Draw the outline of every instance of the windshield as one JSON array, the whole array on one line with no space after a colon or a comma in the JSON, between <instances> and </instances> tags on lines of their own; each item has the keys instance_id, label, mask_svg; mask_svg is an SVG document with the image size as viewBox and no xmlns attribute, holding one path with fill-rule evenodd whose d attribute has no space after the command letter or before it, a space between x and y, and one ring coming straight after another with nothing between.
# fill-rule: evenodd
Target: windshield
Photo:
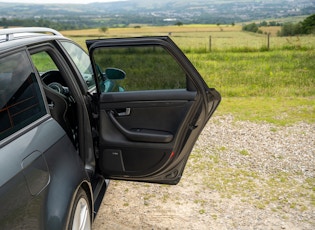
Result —
<instances>
[{"instance_id":1,"label":"windshield","mask_svg":"<svg viewBox=\"0 0 315 230\"><path fill-rule=\"evenodd\" d=\"M83 77L84 81L87 85L89 89L93 88L95 86L95 82L93 76L93 72L91 64L89 57L85 51L82 48L75 44L71 42L67 41L61 41L62 46L63 46L70 56Z\"/></svg>"}]
</instances>

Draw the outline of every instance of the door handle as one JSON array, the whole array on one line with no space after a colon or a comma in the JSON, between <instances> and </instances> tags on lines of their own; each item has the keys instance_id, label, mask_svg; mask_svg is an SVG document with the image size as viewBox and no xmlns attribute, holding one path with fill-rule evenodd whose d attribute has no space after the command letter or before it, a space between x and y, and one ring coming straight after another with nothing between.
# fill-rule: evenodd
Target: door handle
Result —
<instances>
[{"instance_id":1,"label":"door handle","mask_svg":"<svg viewBox=\"0 0 315 230\"><path fill-rule=\"evenodd\" d=\"M131 112L131 108L125 108L124 111L120 111L118 112L117 110L117 115L120 116L129 116Z\"/></svg>"},{"instance_id":2,"label":"door handle","mask_svg":"<svg viewBox=\"0 0 315 230\"><path fill-rule=\"evenodd\" d=\"M161 143L168 143L172 141L173 139L173 134L169 133L170 132L155 130L139 129L129 130L124 127L119 123L115 117L115 111L111 111L107 113L111 121L118 130L128 139L132 141L144 142Z\"/></svg>"}]
</instances>

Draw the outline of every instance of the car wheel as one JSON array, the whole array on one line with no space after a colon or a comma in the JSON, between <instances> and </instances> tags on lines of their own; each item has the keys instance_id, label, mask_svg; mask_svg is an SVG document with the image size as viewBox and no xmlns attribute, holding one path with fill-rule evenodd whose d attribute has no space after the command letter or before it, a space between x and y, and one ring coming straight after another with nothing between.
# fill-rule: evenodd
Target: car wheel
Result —
<instances>
[{"instance_id":1,"label":"car wheel","mask_svg":"<svg viewBox=\"0 0 315 230\"><path fill-rule=\"evenodd\" d=\"M91 230L91 213L89 201L85 191L81 188L80 188L76 196L74 204L71 215L70 224L68 229L71 230Z\"/></svg>"}]
</instances>

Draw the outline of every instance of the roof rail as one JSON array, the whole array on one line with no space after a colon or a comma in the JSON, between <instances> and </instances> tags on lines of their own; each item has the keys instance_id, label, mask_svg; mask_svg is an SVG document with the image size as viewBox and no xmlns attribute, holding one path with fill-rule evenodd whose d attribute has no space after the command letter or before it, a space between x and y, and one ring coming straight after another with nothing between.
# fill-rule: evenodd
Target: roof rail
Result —
<instances>
[{"instance_id":1,"label":"roof rail","mask_svg":"<svg viewBox=\"0 0 315 230\"><path fill-rule=\"evenodd\" d=\"M63 36L61 33L55 30L50 28L40 27L22 27L18 28L0 29L0 36L4 34L6 38L4 39L7 41L11 40L14 38L14 34L25 33L49 33L53 35L59 36Z\"/></svg>"}]
</instances>

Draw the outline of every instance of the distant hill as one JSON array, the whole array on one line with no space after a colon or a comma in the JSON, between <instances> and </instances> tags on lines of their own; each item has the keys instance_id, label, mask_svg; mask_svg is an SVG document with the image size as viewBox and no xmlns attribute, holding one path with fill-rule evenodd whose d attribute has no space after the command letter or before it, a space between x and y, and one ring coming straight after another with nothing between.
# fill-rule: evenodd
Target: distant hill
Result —
<instances>
[{"instance_id":1,"label":"distant hill","mask_svg":"<svg viewBox=\"0 0 315 230\"><path fill-rule=\"evenodd\" d=\"M309 15L315 13L315 0L259 0L255 1L249 0L193 0L189 1L177 0L124 0L116 2L98 3L93 3L85 5L79 4L68 4L64 5L52 4L28 4L6 3L0 3L0 13L3 27L4 21L19 19L20 20L46 20L65 25L81 28L105 26L110 27L121 27L133 24L167 25L179 22L186 24L228 24L256 20L264 20L270 17L274 19L292 16Z\"/></svg>"}]
</instances>

